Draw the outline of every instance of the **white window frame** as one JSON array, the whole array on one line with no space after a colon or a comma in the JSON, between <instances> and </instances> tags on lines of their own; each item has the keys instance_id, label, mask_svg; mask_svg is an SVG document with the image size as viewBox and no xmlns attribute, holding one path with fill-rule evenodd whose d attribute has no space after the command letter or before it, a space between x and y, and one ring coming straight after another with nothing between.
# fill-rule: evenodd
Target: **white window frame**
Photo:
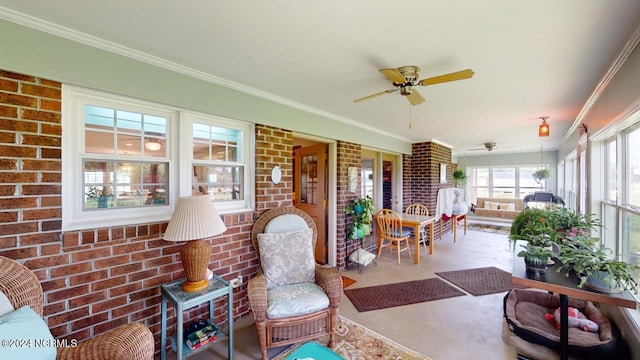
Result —
<instances>
[{"instance_id":1,"label":"white window frame","mask_svg":"<svg viewBox=\"0 0 640 360\"><path fill-rule=\"evenodd\" d=\"M240 157L242 157L244 166L244 199L227 201L213 202L219 213L226 213L253 210L254 206L255 168L255 125L218 116L188 111L182 111L180 114L180 133L183 134L180 138L180 185L180 196L192 196L193 170L194 161L193 156L193 133L192 128L194 123L202 123L232 129L241 130L243 134L243 144ZM213 164L213 161L198 161L198 163L206 163ZM232 162L231 165L236 164Z\"/></svg>"},{"instance_id":2,"label":"white window frame","mask_svg":"<svg viewBox=\"0 0 640 360\"><path fill-rule=\"evenodd\" d=\"M244 142L247 146L243 150L245 196L243 201L235 201L229 204L214 203L220 214L253 210L255 194L254 186L255 180L254 162L255 154L255 137L253 124L211 115L191 113L175 107L89 89L63 84L62 89L62 186L61 190L62 206L62 230L67 231L168 221L179 197L192 195L191 190L192 120L205 118L212 124L223 127L243 128ZM83 211L83 193L77 189L82 188L83 158L113 159L121 159L120 157L84 155L84 107L86 103L141 112L166 117L169 123L167 130L167 152L166 159L157 158L152 161L169 162L168 205L144 207Z\"/></svg>"}]
</instances>

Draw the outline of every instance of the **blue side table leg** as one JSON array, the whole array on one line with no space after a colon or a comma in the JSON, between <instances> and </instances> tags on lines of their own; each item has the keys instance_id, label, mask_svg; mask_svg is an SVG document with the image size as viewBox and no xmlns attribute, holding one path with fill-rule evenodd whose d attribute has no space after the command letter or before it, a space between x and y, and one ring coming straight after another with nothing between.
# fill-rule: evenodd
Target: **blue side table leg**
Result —
<instances>
[{"instance_id":1,"label":"blue side table leg","mask_svg":"<svg viewBox=\"0 0 640 360\"><path fill-rule=\"evenodd\" d=\"M163 294L161 301L161 340L160 345L161 349L161 360L166 360L166 343L167 317L166 313L167 309L167 300Z\"/></svg>"},{"instance_id":2,"label":"blue side table leg","mask_svg":"<svg viewBox=\"0 0 640 360\"><path fill-rule=\"evenodd\" d=\"M228 346L229 360L233 360L233 348L234 350L233 340L234 336L233 335L233 290L231 286L229 286L228 307L228 342Z\"/></svg>"},{"instance_id":3,"label":"blue side table leg","mask_svg":"<svg viewBox=\"0 0 640 360\"><path fill-rule=\"evenodd\" d=\"M184 325L183 322L184 321L183 316L183 309L181 304L178 304L178 308L176 310L176 359L181 360L183 359L183 346L184 342L183 335L183 329Z\"/></svg>"}]
</instances>

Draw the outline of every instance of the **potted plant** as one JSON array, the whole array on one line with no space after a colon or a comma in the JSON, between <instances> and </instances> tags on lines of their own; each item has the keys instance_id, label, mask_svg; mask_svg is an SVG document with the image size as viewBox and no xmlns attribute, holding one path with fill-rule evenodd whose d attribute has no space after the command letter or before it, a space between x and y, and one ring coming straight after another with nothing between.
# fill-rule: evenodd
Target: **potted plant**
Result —
<instances>
[{"instance_id":1,"label":"potted plant","mask_svg":"<svg viewBox=\"0 0 640 360\"><path fill-rule=\"evenodd\" d=\"M353 239L360 239L364 236L369 235L371 231L371 224L375 213L375 209L372 198L368 195L363 198L358 198L349 203L343 210L344 213L351 216L352 221L347 228L347 233L351 235Z\"/></svg>"},{"instance_id":2,"label":"potted plant","mask_svg":"<svg viewBox=\"0 0 640 360\"><path fill-rule=\"evenodd\" d=\"M551 212L547 210L534 208L527 208L514 217L511 228L509 238L511 241L522 240L530 240L530 235L540 235L544 234L548 236L550 241L553 242L557 241L557 234L555 226L552 221Z\"/></svg>"},{"instance_id":3,"label":"potted plant","mask_svg":"<svg viewBox=\"0 0 640 360\"><path fill-rule=\"evenodd\" d=\"M561 244L561 252L558 258L561 263L557 271L566 270L568 276L571 270L579 277L580 281L578 287L586 286L597 291L610 293L625 290L629 290L634 293L638 293L638 285L632 273L640 268L639 266L630 264L626 262L609 258L610 250L603 245L595 246L597 239L589 237L585 235L579 235L568 239Z\"/></svg>"},{"instance_id":4,"label":"potted plant","mask_svg":"<svg viewBox=\"0 0 640 360\"><path fill-rule=\"evenodd\" d=\"M111 187L107 186L103 186L101 190L94 186L93 186L89 188L89 191L85 195L90 199L97 199L97 208L106 208L108 200L112 195L111 191Z\"/></svg>"},{"instance_id":5,"label":"potted plant","mask_svg":"<svg viewBox=\"0 0 640 360\"><path fill-rule=\"evenodd\" d=\"M550 170L545 168L541 168L541 169L536 170L533 174L534 179L539 183L543 180L544 180L548 179L551 175Z\"/></svg>"},{"instance_id":6,"label":"potted plant","mask_svg":"<svg viewBox=\"0 0 640 360\"><path fill-rule=\"evenodd\" d=\"M524 258L525 265L527 270L530 271L542 273L546 272L549 259L551 256L551 251L549 248L550 241L546 235L532 235L531 240L521 247L525 249L520 251L517 255Z\"/></svg>"},{"instance_id":7,"label":"potted plant","mask_svg":"<svg viewBox=\"0 0 640 360\"><path fill-rule=\"evenodd\" d=\"M458 169L453 172L453 178L456 184L456 187L464 186L469 178L467 176L462 169Z\"/></svg>"},{"instance_id":8,"label":"potted plant","mask_svg":"<svg viewBox=\"0 0 640 360\"><path fill-rule=\"evenodd\" d=\"M570 209L561 207L553 210L551 214L551 219L555 226L557 231L562 232L576 232L576 230L580 230L583 232L588 232L602 226L600 222L592 215L588 216L574 211Z\"/></svg>"}]
</instances>

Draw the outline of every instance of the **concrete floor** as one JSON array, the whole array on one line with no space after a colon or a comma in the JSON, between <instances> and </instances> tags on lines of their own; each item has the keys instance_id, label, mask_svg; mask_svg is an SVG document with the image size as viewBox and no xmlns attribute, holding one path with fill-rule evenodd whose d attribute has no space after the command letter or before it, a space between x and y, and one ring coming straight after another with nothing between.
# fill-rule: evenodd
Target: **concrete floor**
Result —
<instances>
[{"instance_id":1,"label":"concrete floor","mask_svg":"<svg viewBox=\"0 0 640 360\"><path fill-rule=\"evenodd\" d=\"M450 360L480 358L496 360L517 358L515 351L504 344L501 338L502 322L502 302L505 292L481 296L468 295L393 308L359 313L347 297L343 295L340 311L341 315L435 360ZM341 273L357 281L351 288L361 287L436 277L435 272L494 266L510 272L513 261L513 253L506 235L472 231L468 231L466 237L459 228L456 244L450 232L440 240L436 240L434 255L421 248L421 263L417 266L403 253L401 264L397 266L395 254L390 255L385 249L376 266L368 265L360 275L355 267ZM235 322L235 347L234 355L236 360L259 359L260 353L257 338L250 313ZM226 341L215 344L211 349L190 358L196 360L226 358ZM278 354L278 350L270 352L270 356ZM176 356L171 353L170 360Z\"/></svg>"}]
</instances>

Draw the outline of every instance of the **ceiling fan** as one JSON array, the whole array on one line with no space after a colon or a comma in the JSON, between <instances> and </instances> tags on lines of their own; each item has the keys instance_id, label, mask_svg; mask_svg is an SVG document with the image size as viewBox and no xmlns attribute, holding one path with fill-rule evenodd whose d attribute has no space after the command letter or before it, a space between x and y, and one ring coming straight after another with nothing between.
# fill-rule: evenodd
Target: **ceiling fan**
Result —
<instances>
[{"instance_id":1,"label":"ceiling fan","mask_svg":"<svg viewBox=\"0 0 640 360\"><path fill-rule=\"evenodd\" d=\"M413 88L416 86L427 86L447 82L471 78L475 73L470 69L460 71L420 80L419 79L420 67L409 65L396 68L379 69L379 70L395 87L395 89L391 89L361 98L354 100L357 103L400 90L401 95L406 96L411 105L417 105L422 103L426 100Z\"/></svg>"},{"instance_id":2,"label":"ceiling fan","mask_svg":"<svg viewBox=\"0 0 640 360\"><path fill-rule=\"evenodd\" d=\"M492 151L497 148L497 144L494 142L488 142L484 143L484 148L479 148L469 149L469 151L482 151L480 150Z\"/></svg>"}]
</instances>

